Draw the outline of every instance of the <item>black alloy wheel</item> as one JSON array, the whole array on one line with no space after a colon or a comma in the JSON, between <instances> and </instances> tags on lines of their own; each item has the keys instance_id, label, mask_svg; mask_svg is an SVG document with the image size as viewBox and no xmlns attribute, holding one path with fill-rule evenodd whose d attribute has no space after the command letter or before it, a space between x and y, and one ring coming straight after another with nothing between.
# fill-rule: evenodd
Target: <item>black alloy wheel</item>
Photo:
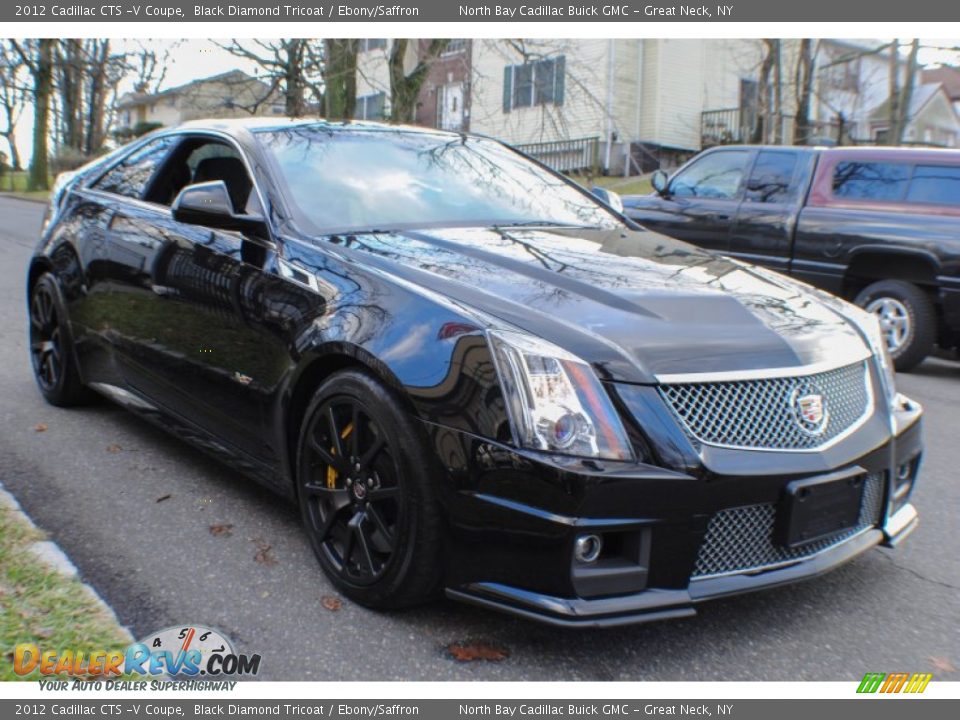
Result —
<instances>
[{"instance_id":1,"label":"black alloy wheel","mask_svg":"<svg viewBox=\"0 0 960 720\"><path fill-rule=\"evenodd\" d=\"M54 405L63 407L88 403L94 395L83 384L74 358L73 344L65 309L55 277L47 272L39 278L32 289L28 308L31 363L38 386L45 399Z\"/></svg>"},{"instance_id":2,"label":"black alloy wheel","mask_svg":"<svg viewBox=\"0 0 960 720\"><path fill-rule=\"evenodd\" d=\"M394 607L422 601L436 588L439 572L438 516L423 451L423 441L413 432L412 423L395 398L373 378L361 372L349 371L333 375L318 391L307 412L300 439L299 462L299 493L304 521L314 549L325 572L348 597L371 607Z\"/></svg>"}]
</instances>

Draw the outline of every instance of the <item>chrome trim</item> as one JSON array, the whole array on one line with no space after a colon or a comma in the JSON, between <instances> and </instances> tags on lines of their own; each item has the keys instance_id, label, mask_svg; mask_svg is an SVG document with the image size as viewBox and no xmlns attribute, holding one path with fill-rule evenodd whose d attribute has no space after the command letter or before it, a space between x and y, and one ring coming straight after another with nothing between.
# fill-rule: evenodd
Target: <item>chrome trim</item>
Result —
<instances>
[{"instance_id":1,"label":"chrome trim","mask_svg":"<svg viewBox=\"0 0 960 720\"><path fill-rule=\"evenodd\" d=\"M835 550L858 538L866 533L877 530L876 525L870 525L865 527L839 542L828 546L811 554L775 563L768 564L711 574L691 576L690 583L698 582L702 580L724 577L761 574L770 571L805 563L821 555Z\"/></svg>"},{"instance_id":2,"label":"chrome trim","mask_svg":"<svg viewBox=\"0 0 960 720\"><path fill-rule=\"evenodd\" d=\"M877 410L870 367L870 363L865 363L863 374L867 398L864 413L846 429L823 444L807 448L774 448L723 444L705 441L698 437L674 409L670 402L665 399L661 393L661 398L687 437L693 440L701 446L730 450L773 453L816 453L830 448L841 442L858 430L870 419ZM843 368L845 364L838 367L831 367L826 370L819 370L818 373ZM789 377L804 377L776 375L769 378L761 379L775 379Z\"/></svg>"},{"instance_id":3,"label":"chrome trim","mask_svg":"<svg viewBox=\"0 0 960 720\"><path fill-rule=\"evenodd\" d=\"M766 368L760 369L693 373L655 374L657 381L662 384L692 384L718 382L729 382L783 378L804 377L842 368L871 358L872 354L868 348L862 347L860 352L856 353L845 354L841 360L833 359L808 365L784 368Z\"/></svg>"},{"instance_id":4,"label":"chrome trim","mask_svg":"<svg viewBox=\"0 0 960 720\"><path fill-rule=\"evenodd\" d=\"M881 528L885 537L885 544L892 547L898 544L910 534L911 534L918 524L919 520L918 512L911 503L907 503L895 513L887 518L886 522Z\"/></svg>"}]
</instances>

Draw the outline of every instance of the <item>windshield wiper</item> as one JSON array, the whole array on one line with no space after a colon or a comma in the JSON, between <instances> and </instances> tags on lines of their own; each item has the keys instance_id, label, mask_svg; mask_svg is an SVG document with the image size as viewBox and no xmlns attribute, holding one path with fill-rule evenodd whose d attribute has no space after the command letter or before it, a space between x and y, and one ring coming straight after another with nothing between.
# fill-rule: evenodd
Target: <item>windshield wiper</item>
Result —
<instances>
[{"instance_id":1,"label":"windshield wiper","mask_svg":"<svg viewBox=\"0 0 960 720\"><path fill-rule=\"evenodd\" d=\"M493 223L490 227L497 228L517 228L521 227L538 228L546 227L557 228L586 229L600 229L600 226L594 225L583 225L574 223L545 220L535 220L531 221L521 221L499 222Z\"/></svg>"}]
</instances>

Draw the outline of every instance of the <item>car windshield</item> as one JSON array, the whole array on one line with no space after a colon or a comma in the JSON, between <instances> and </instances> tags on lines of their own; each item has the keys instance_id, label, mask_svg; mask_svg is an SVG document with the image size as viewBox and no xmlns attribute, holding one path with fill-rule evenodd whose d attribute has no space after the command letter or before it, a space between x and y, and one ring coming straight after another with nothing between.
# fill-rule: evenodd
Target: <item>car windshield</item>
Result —
<instances>
[{"instance_id":1,"label":"car windshield","mask_svg":"<svg viewBox=\"0 0 960 720\"><path fill-rule=\"evenodd\" d=\"M305 230L316 233L352 232L456 225L460 226L551 225L615 228L620 224L614 215L563 180L494 141L471 137L396 130L301 127L292 129L260 131L256 135L282 177L292 209Z\"/></svg>"}]
</instances>

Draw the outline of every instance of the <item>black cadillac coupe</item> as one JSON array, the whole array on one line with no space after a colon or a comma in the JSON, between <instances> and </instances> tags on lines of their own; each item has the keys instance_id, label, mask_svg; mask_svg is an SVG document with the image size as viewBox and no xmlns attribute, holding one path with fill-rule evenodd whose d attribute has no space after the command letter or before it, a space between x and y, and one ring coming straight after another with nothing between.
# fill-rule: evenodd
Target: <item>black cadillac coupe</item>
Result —
<instances>
[{"instance_id":1,"label":"black cadillac coupe","mask_svg":"<svg viewBox=\"0 0 960 720\"><path fill-rule=\"evenodd\" d=\"M252 120L197 122L148 136L58 181L28 274L30 348L38 386L49 403L68 407L102 394L208 451L298 503L319 564L342 593L371 608L410 605L440 594L558 625L599 626L690 615L699 601L786 583L824 572L879 544L895 545L917 525L911 497L922 453L920 406L898 393L876 318L801 283L645 230L587 191L504 145L483 137L362 123Z\"/></svg>"}]
</instances>

